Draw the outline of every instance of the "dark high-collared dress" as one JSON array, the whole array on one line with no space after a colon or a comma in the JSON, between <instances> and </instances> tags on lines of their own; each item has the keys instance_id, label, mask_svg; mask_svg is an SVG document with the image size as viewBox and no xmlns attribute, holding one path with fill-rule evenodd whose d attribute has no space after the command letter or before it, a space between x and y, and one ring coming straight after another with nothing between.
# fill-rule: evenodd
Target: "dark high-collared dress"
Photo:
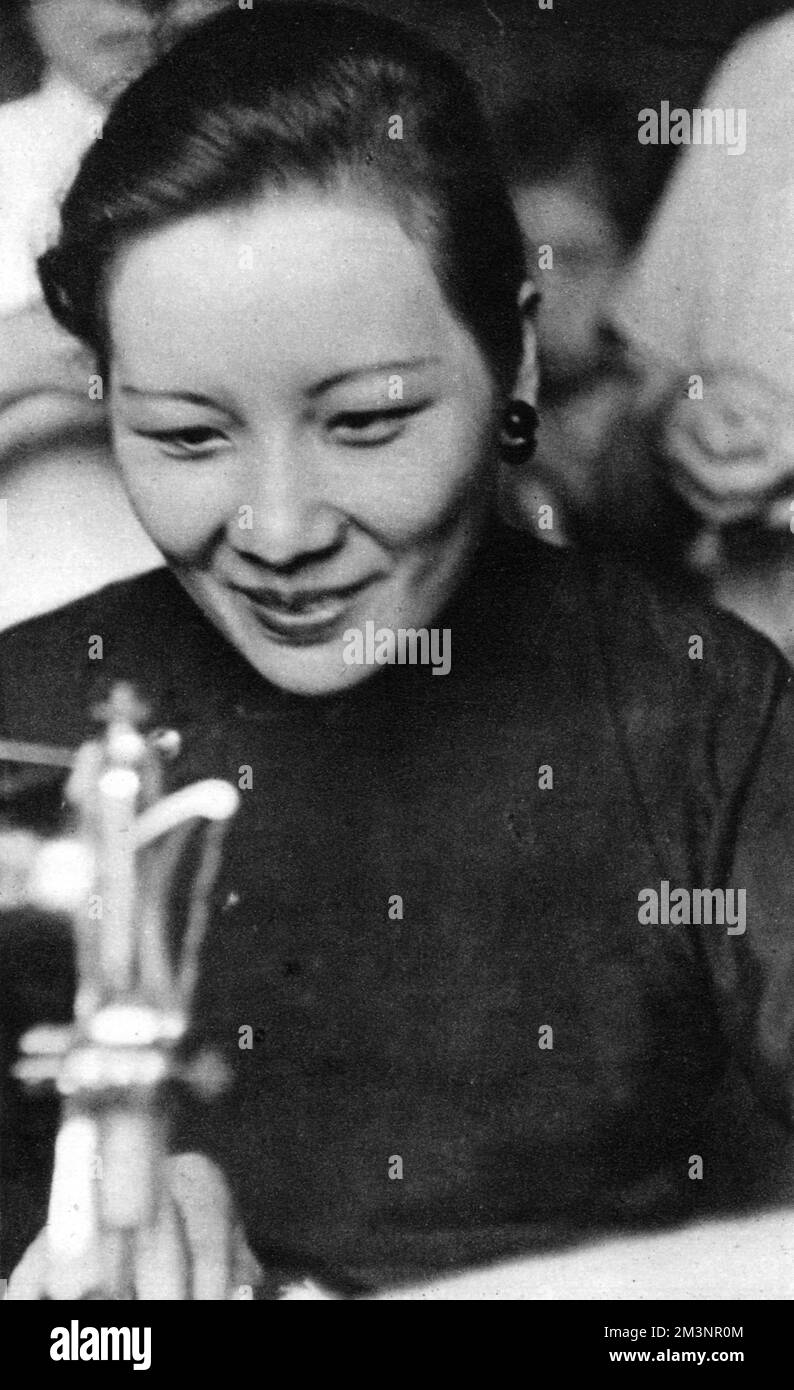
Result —
<instances>
[{"instance_id":1,"label":"dark high-collared dress","mask_svg":"<svg viewBox=\"0 0 794 1390\"><path fill-rule=\"evenodd\" d=\"M0 638L2 734L75 745L91 730L87 710L114 679L134 679L163 722L182 729L185 749L170 773L176 783L210 775L251 782L227 840L202 965L194 1034L220 1048L233 1067L233 1088L212 1106L175 1101L176 1144L211 1153L230 1177L252 1246L267 1264L312 1272L354 1289L779 1196L794 1108L794 723L788 669L765 642L731 619L660 596L631 568L554 551L495 524L488 530L470 574L437 624L452 631L452 671L436 678L428 666L389 665L343 695L309 699L273 689L217 632L167 571L120 584ZM12 1094L5 1101L8 1263L42 1217L54 1113ZM30 924L5 937L6 1052L24 1023L68 1009L72 981L64 948ZM745 891L746 928L641 922L642 893L680 888ZM102 637L103 661L90 660L91 638Z\"/></svg>"}]
</instances>

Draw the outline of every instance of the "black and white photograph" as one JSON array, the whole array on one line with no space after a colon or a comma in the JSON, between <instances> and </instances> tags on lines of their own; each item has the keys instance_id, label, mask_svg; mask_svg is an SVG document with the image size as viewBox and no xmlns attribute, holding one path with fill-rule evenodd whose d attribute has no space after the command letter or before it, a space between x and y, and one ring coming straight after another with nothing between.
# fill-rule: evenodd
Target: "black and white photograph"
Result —
<instances>
[{"instance_id":1,"label":"black and white photograph","mask_svg":"<svg viewBox=\"0 0 794 1390\"><path fill-rule=\"evenodd\" d=\"M765 0L3 0L0 12L0 1297L9 1334L40 1303L36 1356L56 1381L64 1362L156 1371L165 1303L288 1301L523 1302L541 1352L553 1317L575 1344L579 1305L588 1367L609 1374L620 1361L751 1364L747 1315L794 1299L794 4ZM219 1327L275 1328L274 1317L230 1310ZM147 1303L141 1311L79 1309L87 1301Z\"/></svg>"}]
</instances>

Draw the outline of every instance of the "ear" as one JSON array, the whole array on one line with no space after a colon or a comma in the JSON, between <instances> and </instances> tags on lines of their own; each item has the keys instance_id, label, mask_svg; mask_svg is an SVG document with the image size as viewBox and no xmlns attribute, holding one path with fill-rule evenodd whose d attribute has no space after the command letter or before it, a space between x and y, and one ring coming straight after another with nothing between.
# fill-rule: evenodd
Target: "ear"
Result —
<instances>
[{"instance_id":1,"label":"ear","mask_svg":"<svg viewBox=\"0 0 794 1390\"><path fill-rule=\"evenodd\" d=\"M536 317L537 306L540 300L540 294L533 282L527 278L519 289L518 304L521 322L523 342L523 355L516 378L514 395L534 406L537 402L539 383L539 371L537 350Z\"/></svg>"}]
</instances>

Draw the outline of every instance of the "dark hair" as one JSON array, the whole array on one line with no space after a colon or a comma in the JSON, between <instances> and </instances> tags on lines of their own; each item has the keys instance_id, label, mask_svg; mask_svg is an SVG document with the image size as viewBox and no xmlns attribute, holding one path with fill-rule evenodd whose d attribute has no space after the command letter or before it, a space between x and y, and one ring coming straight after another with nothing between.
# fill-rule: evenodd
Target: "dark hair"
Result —
<instances>
[{"instance_id":1,"label":"dark hair","mask_svg":"<svg viewBox=\"0 0 794 1390\"><path fill-rule=\"evenodd\" d=\"M111 112L101 138L90 148L62 208L60 240L38 262L46 302L61 324L104 356L107 345L104 305L105 273L118 248L135 235L207 210L251 201L265 190L307 181L326 188L350 174L393 208L411 237L426 244L448 303L473 334L503 390L511 389L521 359L521 329L516 297L525 271L521 240L493 144L470 83L452 59L400 25L367 12L323 4L266 4L256 11L233 8L193 30L124 93Z\"/></svg>"}]
</instances>

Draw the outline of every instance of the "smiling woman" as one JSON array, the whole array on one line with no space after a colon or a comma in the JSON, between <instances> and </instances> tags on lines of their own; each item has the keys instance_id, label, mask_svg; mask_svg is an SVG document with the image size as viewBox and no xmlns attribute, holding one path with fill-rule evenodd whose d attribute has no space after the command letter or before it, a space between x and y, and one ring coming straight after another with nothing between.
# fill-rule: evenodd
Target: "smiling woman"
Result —
<instances>
[{"instance_id":1,"label":"smiling woman","mask_svg":"<svg viewBox=\"0 0 794 1390\"><path fill-rule=\"evenodd\" d=\"M345 629L376 620L395 630L404 611L422 628L445 603L477 530L473 522L482 506L496 392L491 373L471 333L449 310L427 257L404 233L395 217L341 189L319 194L301 189L236 213L206 214L142 237L120 254L109 287L111 413L116 457L137 515L196 598L260 673L285 688L316 694L366 676L366 667L343 662L340 639ZM397 375L402 399L388 400L388 384ZM157 318L141 316L140 302L159 305ZM162 336L160 314L167 314L173 333ZM239 246L252 251L240 268Z\"/></svg>"},{"instance_id":2,"label":"smiling woman","mask_svg":"<svg viewBox=\"0 0 794 1390\"><path fill-rule=\"evenodd\" d=\"M521 359L522 248L479 113L456 73L454 109L448 61L421 50L421 64L438 80L420 90L417 45L401 34L402 64L348 57L345 17L331 19L298 66L295 46L240 49L239 34L265 30L229 21L208 65L199 40L181 47L119 104L98 148L87 159L64 208L62 242L42 260L44 285L57 316L98 350L111 380L111 418L116 456L135 511L192 594L262 674L303 694L330 691L368 673L341 660L341 634L370 620L397 629L404 609L422 627L449 595L473 545L486 504L498 410ZM212 103L183 80L200 53ZM410 106L409 130L394 141L393 111Z\"/></svg>"},{"instance_id":3,"label":"smiling woman","mask_svg":"<svg viewBox=\"0 0 794 1390\"><path fill-rule=\"evenodd\" d=\"M627 568L552 551L501 525L492 508L500 458L527 459L533 446L534 340L519 232L469 85L452 62L392 23L339 7L276 4L230 13L187 38L122 97L65 202L60 240L40 264L48 302L61 323L101 355L118 468L138 516L169 562L163 572L105 590L2 639L2 735L69 746L84 736L96 689L121 680L142 686L156 722L184 729L183 754L167 772L174 787L220 776L242 789L211 900L191 1040L222 1051L234 1081L212 1109L185 1103L172 1117L172 1149L205 1178L163 1198L165 1247L190 1246L211 1207L216 1237L196 1255L216 1298L227 1288L236 1210L271 1291L279 1276L313 1275L342 1292L367 1291L458 1267L750 1202L759 1195L714 1118L736 1085L756 1144L766 1110L769 1154L780 1157L792 1109L794 887L780 874L794 831L788 756L794 721L784 670L764 643L727 618L670 604ZM746 933L644 928L636 919L642 885L661 881L746 891ZM432 629L454 636L455 660L441 682L416 663L345 660L348 634ZM27 1297L50 1287L38 1244L18 1276ZM20 1144L8 1180L31 1191L30 1162ZM99 682L85 645L104 639Z\"/></svg>"}]
</instances>

